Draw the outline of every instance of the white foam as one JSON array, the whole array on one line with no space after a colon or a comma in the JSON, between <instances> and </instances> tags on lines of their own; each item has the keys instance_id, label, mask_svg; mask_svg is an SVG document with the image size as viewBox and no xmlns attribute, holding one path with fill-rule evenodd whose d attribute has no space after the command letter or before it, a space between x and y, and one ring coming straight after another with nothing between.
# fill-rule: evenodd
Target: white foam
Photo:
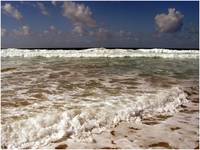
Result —
<instances>
[{"instance_id":1,"label":"white foam","mask_svg":"<svg viewBox=\"0 0 200 150\"><path fill-rule=\"evenodd\" d=\"M102 107L97 112L96 108L92 107L89 105L84 108L80 110L80 113L76 113L72 110L61 111L57 110L45 112L38 114L27 119L22 120L7 124L2 125L2 145L5 145L9 148L26 148L24 147L38 148L47 145L51 142L59 139L67 135L71 135L73 139L80 140L87 140L91 139L91 134L100 132L109 128L117 124L121 121L131 121L138 122L142 116L151 115L159 113L173 113L177 108L181 104L187 102L186 95L183 90L177 87L175 87L168 90L162 90L155 94L149 94L147 93L141 96L137 96L135 101L134 101L128 97L120 97L114 101L123 102L125 99L126 103L122 106L122 105L115 106L113 103L112 105L104 103L104 107ZM105 102L112 103L113 101L106 100L101 102L102 105L104 101Z\"/></svg>"},{"instance_id":2,"label":"white foam","mask_svg":"<svg viewBox=\"0 0 200 150\"><path fill-rule=\"evenodd\" d=\"M8 49L2 49L1 52L1 56L4 57L12 57L16 56L25 57L33 57L37 56L48 57L127 57L153 57L172 58L199 58L199 51L197 50L179 50L161 49L155 49L157 48L151 49L139 49L135 50L129 49L111 49L99 48L95 48L80 50L61 50L63 49L57 50L53 50L37 49L33 50L27 49L20 49L10 48Z\"/></svg>"}]
</instances>

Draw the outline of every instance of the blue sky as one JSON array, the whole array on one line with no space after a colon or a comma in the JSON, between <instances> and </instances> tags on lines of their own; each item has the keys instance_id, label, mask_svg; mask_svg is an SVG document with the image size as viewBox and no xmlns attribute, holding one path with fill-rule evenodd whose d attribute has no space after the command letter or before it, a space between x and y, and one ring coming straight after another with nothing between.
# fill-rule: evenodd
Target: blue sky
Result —
<instances>
[{"instance_id":1,"label":"blue sky","mask_svg":"<svg viewBox=\"0 0 200 150\"><path fill-rule=\"evenodd\" d=\"M41 1L25 2L3 1L5 2L1 2L2 21L1 27L2 47L25 47L29 48L42 47L50 48L69 47L147 47L190 48L198 48L199 37L198 32L199 34L199 6L198 1L166 2L157 1L157 2L142 2L133 1L126 2L114 1L110 2L106 1L64 2Z\"/></svg>"}]
</instances>

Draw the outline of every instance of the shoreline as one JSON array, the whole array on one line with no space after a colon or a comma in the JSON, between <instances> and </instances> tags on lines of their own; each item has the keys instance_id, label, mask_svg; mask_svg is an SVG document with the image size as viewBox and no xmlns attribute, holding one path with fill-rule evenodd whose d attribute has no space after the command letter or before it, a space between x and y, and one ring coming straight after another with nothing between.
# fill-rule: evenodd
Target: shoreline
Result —
<instances>
[{"instance_id":1,"label":"shoreline","mask_svg":"<svg viewBox=\"0 0 200 150\"><path fill-rule=\"evenodd\" d=\"M78 142L68 137L64 137L59 140L54 142L49 148L62 149L68 149L79 148L79 147L89 149L93 148L98 149L115 149L144 148L142 149L151 148L155 148L178 149L176 148L199 149L199 143L198 139L199 135L199 124L198 126L199 119L198 115L199 109L199 103L198 86L193 86L189 88L186 88L185 91L188 95L187 97L189 101L188 103L179 106L178 111L173 116L167 115L160 115L149 118L143 118L141 122L137 123L133 123L121 122L116 126L108 131L104 131L101 133L92 135L91 142Z\"/></svg>"}]
</instances>

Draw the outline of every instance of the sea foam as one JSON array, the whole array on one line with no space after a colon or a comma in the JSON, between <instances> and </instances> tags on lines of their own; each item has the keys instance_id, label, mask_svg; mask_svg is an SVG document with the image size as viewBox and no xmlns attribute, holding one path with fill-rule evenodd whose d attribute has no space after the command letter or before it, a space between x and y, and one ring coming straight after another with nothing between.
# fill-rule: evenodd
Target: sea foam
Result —
<instances>
[{"instance_id":1,"label":"sea foam","mask_svg":"<svg viewBox=\"0 0 200 150\"><path fill-rule=\"evenodd\" d=\"M121 121L134 122L139 122L142 117L161 113L165 113L170 114L176 112L178 106L188 101L186 97L187 96L181 88L177 87L174 87L168 90L161 90L155 95L144 94L137 97L137 101L133 102L132 100L126 100L127 98L120 99L117 101L129 101L124 109L120 107L116 110L108 109L102 109L96 114L90 113L92 112L92 108L82 111L78 114L76 114L72 111L68 110L64 111L57 111L42 113L36 115L26 119L8 124L2 125L2 145L8 148L28 148L26 147L37 148L47 145L52 142L62 138L63 137L70 136L74 139L83 141L87 141L92 139L91 134L95 133L99 133L108 129L116 125Z\"/></svg>"},{"instance_id":2,"label":"sea foam","mask_svg":"<svg viewBox=\"0 0 200 150\"><path fill-rule=\"evenodd\" d=\"M161 49L156 49L158 48L150 49L139 49L135 50L131 49L115 49L97 48L93 48L81 50L61 50L63 49L57 50L35 49L34 50L26 49L21 49L9 48L7 49L2 49L1 52L1 56L4 57L12 57L16 56L25 57L34 57L38 56L47 57L153 57L172 58L199 58L199 51L197 50L179 50Z\"/></svg>"}]
</instances>

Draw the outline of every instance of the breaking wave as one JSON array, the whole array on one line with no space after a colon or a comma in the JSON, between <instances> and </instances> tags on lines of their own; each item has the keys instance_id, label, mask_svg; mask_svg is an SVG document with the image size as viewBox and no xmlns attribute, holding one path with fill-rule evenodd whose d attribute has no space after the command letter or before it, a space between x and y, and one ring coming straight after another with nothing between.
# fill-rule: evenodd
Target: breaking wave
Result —
<instances>
[{"instance_id":1,"label":"breaking wave","mask_svg":"<svg viewBox=\"0 0 200 150\"><path fill-rule=\"evenodd\" d=\"M120 121L137 122L144 116L147 116L161 113L165 113L169 114L177 111L177 107L182 104L188 101L186 97L187 96L181 88L177 87L174 87L168 90L161 90L155 95L145 94L136 98L139 99L135 102L131 101L123 108L116 110L109 109L109 112L100 109L97 114L92 113L92 108L90 107L87 111L83 111L78 114L71 111L61 111L45 113L39 114L30 118L15 122L6 125L2 125L2 145L5 145L9 148L25 148L29 147L36 148L47 145L51 142L58 140L64 137L68 137L70 136L75 139L80 140L88 141L92 140L91 134L96 133L100 133L119 123ZM119 99L119 101L126 101L126 97L122 98L124 99Z\"/></svg>"},{"instance_id":2,"label":"breaking wave","mask_svg":"<svg viewBox=\"0 0 200 150\"><path fill-rule=\"evenodd\" d=\"M20 49L11 48L7 49L2 49L1 52L1 56L4 57L12 57L16 56L27 57L34 57L38 56L47 57L153 57L172 58L199 58L199 51L197 50L179 50L161 49L156 49L158 48L150 49L139 49L135 50L131 49L115 49L97 48L93 48L81 50L61 50L63 49L58 50L54 50L36 49L32 50L28 49Z\"/></svg>"}]
</instances>

